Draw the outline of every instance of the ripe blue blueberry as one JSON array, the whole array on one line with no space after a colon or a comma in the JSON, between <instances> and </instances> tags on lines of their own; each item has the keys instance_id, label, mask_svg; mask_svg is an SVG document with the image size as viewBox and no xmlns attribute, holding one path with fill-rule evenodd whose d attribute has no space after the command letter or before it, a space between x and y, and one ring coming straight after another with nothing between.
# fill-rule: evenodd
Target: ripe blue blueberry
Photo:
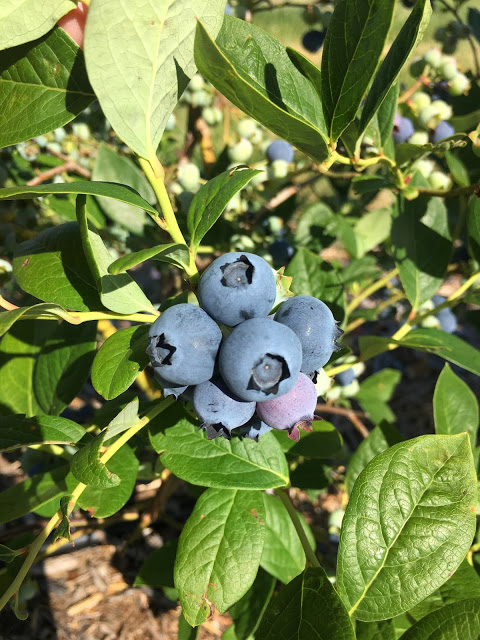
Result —
<instances>
[{"instance_id":1,"label":"ripe blue blueberry","mask_svg":"<svg viewBox=\"0 0 480 640\"><path fill-rule=\"evenodd\" d=\"M200 278L198 289L198 295L201 307L216 321L228 326L235 326L247 319L258 317L267 316L271 309L276 297L276 287L274 274L271 268L264 259L253 254L240 252L231 252L217 258L206 270Z\"/></svg>"},{"instance_id":2,"label":"ripe blue blueberry","mask_svg":"<svg viewBox=\"0 0 480 640\"><path fill-rule=\"evenodd\" d=\"M356 376L355 372L353 368L350 368L346 370L339 373L335 376L335 380L339 385L343 386L347 386L355 380Z\"/></svg>"},{"instance_id":3,"label":"ripe blue blueberry","mask_svg":"<svg viewBox=\"0 0 480 640\"><path fill-rule=\"evenodd\" d=\"M256 408L257 415L268 425L278 430L288 430L288 437L294 440L299 440L299 428L307 430L311 430L314 417L314 412L317 402L317 393L314 384L310 378L304 374L300 373L292 389L287 393L278 398L257 403Z\"/></svg>"},{"instance_id":4,"label":"ripe blue blueberry","mask_svg":"<svg viewBox=\"0 0 480 640\"><path fill-rule=\"evenodd\" d=\"M249 438L258 442L259 437L272 430L273 429L258 418L258 416L254 415L249 422L235 430L234 433L240 436Z\"/></svg>"},{"instance_id":5,"label":"ripe blue blueberry","mask_svg":"<svg viewBox=\"0 0 480 640\"><path fill-rule=\"evenodd\" d=\"M187 390L188 386L186 385L176 385L164 379L158 371L162 367L154 367L154 377L157 383L161 386L163 393L164 397L169 397L167 396L173 395L176 400Z\"/></svg>"},{"instance_id":6,"label":"ripe blue blueberry","mask_svg":"<svg viewBox=\"0 0 480 640\"><path fill-rule=\"evenodd\" d=\"M312 30L304 34L302 41L303 47L308 51L314 53L318 52L322 46L326 36L326 28L321 31L317 30Z\"/></svg>"},{"instance_id":7,"label":"ripe blue blueberry","mask_svg":"<svg viewBox=\"0 0 480 640\"><path fill-rule=\"evenodd\" d=\"M203 310L192 304L181 303L168 308L152 325L149 332L149 344L147 351L154 369L164 381L172 383L172 386L186 386L200 384L211 378L213 374L216 357L222 337L219 327Z\"/></svg>"},{"instance_id":8,"label":"ripe blue blueberry","mask_svg":"<svg viewBox=\"0 0 480 640\"><path fill-rule=\"evenodd\" d=\"M338 327L331 311L323 302L310 296L297 296L284 301L275 315L275 321L289 327L297 336L301 343L303 355L301 371L308 374L321 368L327 363L333 352L340 349L336 341L343 333Z\"/></svg>"},{"instance_id":9,"label":"ripe blue blueberry","mask_svg":"<svg viewBox=\"0 0 480 640\"><path fill-rule=\"evenodd\" d=\"M440 328L444 331L448 333L453 333L457 330L458 326L457 319L453 311L449 308L444 308L439 311L436 315L440 323ZM442 304L447 299L442 296L436 295L432 299L435 306Z\"/></svg>"},{"instance_id":10,"label":"ripe blue blueberry","mask_svg":"<svg viewBox=\"0 0 480 640\"><path fill-rule=\"evenodd\" d=\"M434 143L440 142L442 140L453 135L454 135L455 131L454 127L450 123L445 121L440 121L436 127L433 133L432 139Z\"/></svg>"},{"instance_id":11,"label":"ripe blue blueberry","mask_svg":"<svg viewBox=\"0 0 480 640\"><path fill-rule=\"evenodd\" d=\"M283 266L287 266L291 259L294 253L294 249L290 242L286 240L282 239L276 239L269 247L269 252L272 257L274 265L279 267Z\"/></svg>"},{"instance_id":12,"label":"ripe blue blueberry","mask_svg":"<svg viewBox=\"0 0 480 640\"><path fill-rule=\"evenodd\" d=\"M290 329L267 318L252 318L236 326L223 343L219 355L219 366L221 375L232 392L243 400L256 402L278 397L288 392L293 386L298 376L302 359L302 351L300 341Z\"/></svg>"},{"instance_id":13,"label":"ripe blue blueberry","mask_svg":"<svg viewBox=\"0 0 480 640\"><path fill-rule=\"evenodd\" d=\"M396 143L401 143L405 142L414 134L415 130L412 122L409 118L397 115L394 126L393 131L393 138Z\"/></svg>"},{"instance_id":14,"label":"ripe blue blueberry","mask_svg":"<svg viewBox=\"0 0 480 640\"><path fill-rule=\"evenodd\" d=\"M283 160L288 163L292 162L294 155L294 151L291 145L287 141L281 140L275 140L267 147L266 154L268 159L272 162L279 160Z\"/></svg>"},{"instance_id":15,"label":"ripe blue blueberry","mask_svg":"<svg viewBox=\"0 0 480 640\"><path fill-rule=\"evenodd\" d=\"M214 378L196 386L193 395L193 409L202 422L202 426L206 431L209 440L221 436L230 439L230 430L245 424L252 417L255 410L255 403L243 401L235 397L222 380Z\"/></svg>"}]
</instances>

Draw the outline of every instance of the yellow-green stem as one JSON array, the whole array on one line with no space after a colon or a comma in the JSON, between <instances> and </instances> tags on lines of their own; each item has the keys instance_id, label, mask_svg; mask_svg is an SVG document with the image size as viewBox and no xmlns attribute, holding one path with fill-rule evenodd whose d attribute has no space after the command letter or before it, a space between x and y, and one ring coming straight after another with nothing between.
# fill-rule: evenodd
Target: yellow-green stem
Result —
<instances>
[{"instance_id":1,"label":"yellow-green stem","mask_svg":"<svg viewBox=\"0 0 480 640\"><path fill-rule=\"evenodd\" d=\"M375 292L383 287L394 277L398 274L398 270L399 269L395 268L389 272L382 278L373 283L350 301L346 308L347 315L349 315L358 307L360 303L371 295Z\"/></svg>"},{"instance_id":2,"label":"yellow-green stem","mask_svg":"<svg viewBox=\"0 0 480 640\"><path fill-rule=\"evenodd\" d=\"M63 513L59 510L49 521L45 527L35 539L30 546L29 551L19 572L9 587L0 599L0 611L4 608L11 598L17 594L23 581L34 562L41 548L48 538L50 534L60 523L63 517ZM173 395L156 404L156 406L135 424L123 433L117 440L112 443L100 458L100 462L105 464L128 441L154 418L172 404L174 400ZM86 485L80 482L72 492L68 512L71 513L78 499L85 489Z\"/></svg>"},{"instance_id":3,"label":"yellow-green stem","mask_svg":"<svg viewBox=\"0 0 480 640\"><path fill-rule=\"evenodd\" d=\"M314 552L311 547L301 523L299 517L298 513L294 507L289 497L286 489L275 489L275 493L279 496L285 507L294 526L301 543L304 550L307 561L312 567L320 567L320 563L316 557Z\"/></svg>"}]
</instances>

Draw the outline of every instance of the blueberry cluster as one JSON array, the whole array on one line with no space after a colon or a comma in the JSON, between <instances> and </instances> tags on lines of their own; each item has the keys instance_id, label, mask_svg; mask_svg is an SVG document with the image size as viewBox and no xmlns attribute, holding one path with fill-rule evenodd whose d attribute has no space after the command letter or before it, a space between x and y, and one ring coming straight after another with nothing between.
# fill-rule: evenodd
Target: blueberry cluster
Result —
<instances>
[{"instance_id":1,"label":"blueberry cluster","mask_svg":"<svg viewBox=\"0 0 480 640\"><path fill-rule=\"evenodd\" d=\"M210 440L221 435L230 440L232 433L257 440L260 435L272 429L287 430L290 438L299 440L299 428L310 430L318 395L312 380L316 372L324 366L338 347L337 340L341 334L330 310L324 303L310 296L300 296L289 298L281 304L275 314L269 316L277 295L274 272L263 258L250 253L232 252L217 258L205 271L199 281L198 294L200 306L182 303L169 307L151 326L147 351L157 379L166 396L174 394L176 398L186 393Z\"/></svg>"}]
</instances>

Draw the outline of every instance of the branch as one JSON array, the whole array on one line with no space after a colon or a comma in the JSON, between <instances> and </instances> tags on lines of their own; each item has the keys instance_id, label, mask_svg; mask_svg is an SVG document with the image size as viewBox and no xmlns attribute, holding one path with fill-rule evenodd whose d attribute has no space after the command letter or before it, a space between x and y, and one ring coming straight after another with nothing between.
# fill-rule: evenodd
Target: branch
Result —
<instances>
[{"instance_id":1,"label":"branch","mask_svg":"<svg viewBox=\"0 0 480 640\"><path fill-rule=\"evenodd\" d=\"M317 405L315 412L320 413L327 413L340 415L345 417L350 420L360 434L365 438L370 434L368 430L358 416L366 417L365 413L355 411L351 409L347 409L339 407L328 405L320 404L322 405ZM351 364L348 366L351 367Z\"/></svg>"},{"instance_id":2,"label":"branch","mask_svg":"<svg viewBox=\"0 0 480 640\"><path fill-rule=\"evenodd\" d=\"M75 172L88 179L92 177L90 171L82 167L76 162L72 160L69 160L63 164L45 171L39 174L34 178L33 178L26 183L27 186L36 186L64 172Z\"/></svg>"}]
</instances>

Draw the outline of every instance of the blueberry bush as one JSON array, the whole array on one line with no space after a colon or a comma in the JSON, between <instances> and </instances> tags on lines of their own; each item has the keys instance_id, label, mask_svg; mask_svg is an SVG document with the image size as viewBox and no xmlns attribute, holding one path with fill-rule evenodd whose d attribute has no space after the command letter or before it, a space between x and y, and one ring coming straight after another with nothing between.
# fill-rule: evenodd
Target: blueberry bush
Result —
<instances>
[{"instance_id":1,"label":"blueberry bush","mask_svg":"<svg viewBox=\"0 0 480 640\"><path fill-rule=\"evenodd\" d=\"M201 624L227 611L232 622L222 635L226 639L374 640L476 639L480 638L480 530L477 523L478 430L480 265L480 10L464 0L338 0L332 3L204 0L43 0L40 10L24 0L8 0L0 9L0 279L0 450L25 473L22 480L0 491L0 610L25 620L29 612L29 571L39 558L80 534L75 523L81 509L108 525L129 505L138 482L157 482L153 503L142 506L135 539L161 519L180 486L192 504L178 530L137 569L136 585L160 588L181 606L178 639L195 638ZM388 403L422 367L436 378L428 402L428 427L414 433ZM296 48L283 45L256 20L291 3L301 12L304 30ZM325 495L337 495L336 508L323 510L327 539L299 513ZM20 532L12 524L30 514L45 526ZM421 42L433 13L436 44ZM415 383L402 404L415 403ZM342 415L349 427L335 428Z\"/></svg>"}]
</instances>

